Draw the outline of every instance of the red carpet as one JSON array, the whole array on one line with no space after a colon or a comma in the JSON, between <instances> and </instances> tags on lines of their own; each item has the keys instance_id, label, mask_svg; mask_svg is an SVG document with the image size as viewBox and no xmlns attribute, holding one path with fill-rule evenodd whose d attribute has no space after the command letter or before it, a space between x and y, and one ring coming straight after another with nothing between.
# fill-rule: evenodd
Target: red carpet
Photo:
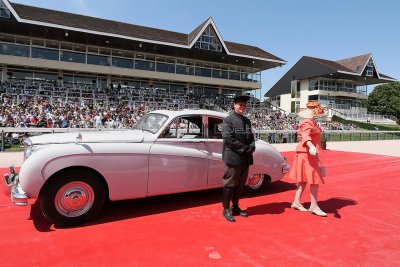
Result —
<instances>
[{"instance_id":1,"label":"red carpet","mask_svg":"<svg viewBox=\"0 0 400 267\"><path fill-rule=\"evenodd\" d=\"M286 179L271 185L264 195L246 198L241 201L241 205L251 216L247 218L237 218L237 223L227 223L221 214L221 189L136 200L110 203L94 222L79 227L66 229L55 228L43 218L36 204L24 207L12 206L9 198L0 193L0 266L229 266L400 266L400 200L400 189L397 183L400 171L400 157L394 157L344 152L326 151L323 158L328 170L327 184L321 186L319 196L321 208L328 213L328 218L323 218L289 209L294 193L295 185ZM306 208L310 204L308 187L303 198ZM294 153L284 153L291 163Z\"/></svg>"}]
</instances>

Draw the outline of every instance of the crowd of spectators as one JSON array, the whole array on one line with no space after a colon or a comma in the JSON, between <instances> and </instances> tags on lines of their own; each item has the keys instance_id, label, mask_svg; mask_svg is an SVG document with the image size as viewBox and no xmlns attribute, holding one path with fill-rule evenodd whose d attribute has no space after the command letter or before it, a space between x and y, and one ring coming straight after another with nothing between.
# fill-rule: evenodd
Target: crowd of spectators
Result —
<instances>
[{"instance_id":1,"label":"crowd of spectators","mask_svg":"<svg viewBox=\"0 0 400 267\"><path fill-rule=\"evenodd\" d=\"M195 108L201 107L200 98L177 93L171 94L152 88L146 88L146 90L133 90L129 88L118 86L114 88L101 90L97 88L84 87L56 88L52 85L42 84L37 85L24 83L21 86L15 83L2 83L0 90L1 95L0 104L0 127L34 127L57 128L98 128L127 129L132 127L141 116L154 109L177 109L194 107ZM273 110L259 104L258 106L250 104L247 114L256 130L298 130L298 119L279 110ZM343 124L336 122L326 122L321 125L324 129L345 130Z\"/></svg>"},{"instance_id":2,"label":"crowd of spectators","mask_svg":"<svg viewBox=\"0 0 400 267\"><path fill-rule=\"evenodd\" d=\"M267 109L258 109L250 108L248 115L249 118L252 122L253 127L260 130L298 130L298 120L296 120L295 116L289 116L281 111L274 111Z\"/></svg>"},{"instance_id":3,"label":"crowd of spectators","mask_svg":"<svg viewBox=\"0 0 400 267\"><path fill-rule=\"evenodd\" d=\"M148 107L142 104L137 107L125 104L119 104L116 106L108 106L105 104L97 104L86 106L78 102L57 103L51 104L40 99L32 101L22 101L18 104L11 104L12 100L8 97L3 96L1 100L0 115L0 127L34 127L57 128L112 128L116 129L131 128L140 117L149 111Z\"/></svg>"}]
</instances>

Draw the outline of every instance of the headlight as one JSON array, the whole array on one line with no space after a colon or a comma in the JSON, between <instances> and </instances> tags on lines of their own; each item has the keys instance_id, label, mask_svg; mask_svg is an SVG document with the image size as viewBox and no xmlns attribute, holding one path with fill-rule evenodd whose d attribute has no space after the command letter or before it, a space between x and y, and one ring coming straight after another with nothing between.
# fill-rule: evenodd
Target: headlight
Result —
<instances>
[{"instance_id":1,"label":"headlight","mask_svg":"<svg viewBox=\"0 0 400 267\"><path fill-rule=\"evenodd\" d=\"M32 143L32 142L29 138L25 138L27 139L24 139L24 160L28 158L32 153L33 148Z\"/></svg>"}]
</instances>

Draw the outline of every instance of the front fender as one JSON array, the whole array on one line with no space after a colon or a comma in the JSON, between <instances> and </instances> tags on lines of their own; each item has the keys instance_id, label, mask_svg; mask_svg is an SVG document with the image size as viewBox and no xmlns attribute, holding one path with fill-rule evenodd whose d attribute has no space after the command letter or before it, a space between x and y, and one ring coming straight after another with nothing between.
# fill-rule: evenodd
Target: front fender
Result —
<instances>
[{"instance_id":1,"label":"front fender","mask_svg":"<svg viewBox=\"0 0 400 267\"><path fill-rule=\"evenodd\" d=\"M256 150L253 155L254 161L254 165L250 166L250 170L249 170L251 174L266 174L271 177L271 182L276 181L282 179L284 175L282 171L284 160L283 156L271 145L265 142L257 141L256 146Z\"/></svg>"},{"instance_id":2,"label":"front fender","mask_svg":"<svg viewBox=\"0 0 400 267\"><path fill-rule=\"evenodd\" d=\"M40 149L25 161L21 168L21 187L30 197L38 197L41 188L47 180L53 177L53 175L66 168L77 167L86 167L94 170L102 175L108 185L110 200L116 200L146 197L147 193L148 167L148 156L150 144L143 143L129 144L103 144L90 144L90 146L82 144L75 144L55 145Z\"/></svg>"}]
</instances>

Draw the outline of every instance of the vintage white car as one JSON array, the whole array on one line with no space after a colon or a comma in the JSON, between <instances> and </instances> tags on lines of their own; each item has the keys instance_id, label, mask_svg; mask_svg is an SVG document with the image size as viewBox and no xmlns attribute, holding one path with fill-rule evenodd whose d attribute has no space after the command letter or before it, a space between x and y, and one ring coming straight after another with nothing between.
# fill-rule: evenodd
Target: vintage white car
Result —
<instances>
[{"instance_id":1,"label":"vintage white car","mask_svg":"<svg viewBox=\"0 0 400 267\"><path fill-rule=\"evenodd\" d=\"M11 198L16 205L26 205L29 197L38 199L43 214L50 222L60 226L69 226L83 223L93 218L102 209L104 202L108 199L112 201L141 198L158 195L208 189L222 187L222 179L224 168L222 157L222 148L223 142L221 131L223 118L228 114L206 110L190 110L174 111L161 110L148 113L138 121L132 130L118 131L100 131L48 134L32 137L25 140L24 162L18 175L11 167L11 174L5 175L5 181L11 188ZM251 194L262 191L269 182L280 180L289 169L286 159L271 145L261 140L257 140L254 156L254 164L250 168L246 191Z\"/></svg>"}]
</instances>

